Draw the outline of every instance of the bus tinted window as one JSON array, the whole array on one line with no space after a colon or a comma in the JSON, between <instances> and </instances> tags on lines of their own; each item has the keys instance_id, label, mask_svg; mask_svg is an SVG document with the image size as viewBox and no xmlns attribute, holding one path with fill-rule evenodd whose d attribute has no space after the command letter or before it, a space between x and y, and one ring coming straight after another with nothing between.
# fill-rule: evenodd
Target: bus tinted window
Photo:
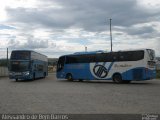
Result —
<instances>
[{"instance_id":1,"label":"bus tinted window","mask_svg":"<svg viewBox=\"0 0 160 120\"><path fill-rule=\"evenodd\" d=\"M96 54L80 55L72 55L66 56L66 64L75 63L83 63L98 62L113 62L128 61L135 61L140 60L144 58L144 51L125 51L123 52L118 52L102 53Z\"/></svg>"},{"instance_id":2,"label":"bus tinted window","mask_svg":"<svg viewBox=\"0 0 160 120\"><path fill-rule=\"evenodd\" d=\"M105 62L107 58L107 54L102 53L100 54L96 54L95 57L95 62Z\"/></svg>"},{"instance_id":3,"label":"bus tinted window","mask_svg":"<svg viewBox=\"0 0 160 120\"><path fill-rule=\"evenodd\" d=\"M66 56L66 64L73 63L77 63L77 59L76 56Z\"/></svg>"},{"instance_id":4,"label":"bus tinted window","mask_svg":"<svg viewBox=\"0 0 160 120\"><path fill-rule=\"evenodd\" d=\"M111 52L113 53L106 53L96 54L95 57L95 62L108 62L117 61L118 55L116 52Z\"/></svg>"},{"instance_id":5,"label":"bus tinted window","mask_svg":"<svg viewBox=\"0 0 160 120\"><path fill-rule=\"evenodd\" d=\"M118 60L119 57L117 52L112 52L108 54L107 57L107 62L119 61Z\"/></svg>"},{"instance_id":6,"label":"bus tinted window","mask_svg":"<svg viewBox=\"0 0 160 120\"><path fill-rule=\"evenodd\" d=\"M27 61L11 61L10 66L11 64L10 69L10 71L14 71L19 72L28 71L30 67L30 63Z\"/></svg>"},{"instance_id":7,"label":"bus tinted window","mask_svg":"<svg viewBox=\"0 0 160 120\"><path fill-rule=\"evenodd\" d=\"M119 56L118 61L135 61L140 60L144 58L144 51L127 51L123 52L119 52Z\"/></svg>"},{"instance_id":8,"label":"bus tinted window","mask_svg":"<svg viewBox=\"0 0 160 120\"><path fill-rule=\"evenodd\" d=\"M83 63L94 62L95 60L94 61L95 57L94 55L82 55L78 57L77 58L77 62L79 63Z\"/></svg>"},{"instance_id":9,"label":"bus tinted window","mask_svg":"<svg viewBox=\"0 0 160 120\"><path fill-rule=\"evenodd\" d=\"M66 56L66 64L75 63L83 63L94 62L95 60L95 55L91 55L87 54L89 55L78 55Z\"/></svg>"},{"instance_id":10,"label":"bus tinted window","mask_svg":"<svg viewBox=\"0 0 160 120\"><path fill-rule=\"evenodd\" d=\"M26 51L13 51L11 55L11 59L15 59L26 60L30 59L30 52Z\"/></svg>"}]
</instances>

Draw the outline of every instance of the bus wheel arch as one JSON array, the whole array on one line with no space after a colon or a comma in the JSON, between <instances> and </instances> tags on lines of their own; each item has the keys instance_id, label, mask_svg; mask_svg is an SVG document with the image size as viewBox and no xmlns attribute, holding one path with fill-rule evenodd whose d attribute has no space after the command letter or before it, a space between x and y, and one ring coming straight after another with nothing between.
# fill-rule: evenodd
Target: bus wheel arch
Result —
<instances>
[{"instance_id":1,"label":"bus wheel arch","mask_svg":"<svg viewBox=\"0 0 160 120\"><path fill-rule=\"evenodd\" d=\"M119 73L114 73L112 76L112 80L116 83L123 83L122 75Z\"/></svg>"},{"instance_id":2,"label":"bus wheel arch","mask_svg":"<svg viewBox=\"0 0 160 120\"><path fill-rule=\"evenodd\" d=\"M66 75L66 79L69 81L73 81L73 75L71 73L67 73Z\"/></svg>"}]
</instances>

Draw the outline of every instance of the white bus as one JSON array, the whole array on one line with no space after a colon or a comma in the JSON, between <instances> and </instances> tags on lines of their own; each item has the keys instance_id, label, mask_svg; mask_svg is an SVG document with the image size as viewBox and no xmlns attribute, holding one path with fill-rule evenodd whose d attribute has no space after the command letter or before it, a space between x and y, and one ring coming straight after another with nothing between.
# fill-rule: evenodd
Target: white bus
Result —
<instances>
[{"instance_id":1,"label":"white bus","mask_svg":"<svg viewBox=\"0 0 160 120\"><path fill-rule=\"evenodd\" d=\"M108 53L102 52L86 52L67 55L61 56L58 61L57 68L57 78L64 79L64 78L70 80L112 80L117 83L128 83L134 80L140 81L143 80L148 80L152 79L156 77L155 53L153 49L141 49L139 50L134 50L111 52L106 52Z\"/></svg>"}]
</instances>

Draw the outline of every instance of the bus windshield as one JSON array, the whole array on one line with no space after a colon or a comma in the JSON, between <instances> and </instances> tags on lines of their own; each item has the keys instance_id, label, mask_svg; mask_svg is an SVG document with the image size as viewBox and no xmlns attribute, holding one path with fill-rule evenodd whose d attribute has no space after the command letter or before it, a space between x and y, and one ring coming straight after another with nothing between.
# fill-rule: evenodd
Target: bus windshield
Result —
<instances>
[{"instance_id":1,"label":"bus windshield","mask_svg":"<svg viewBox=\"0 0 160 120\"><path fill-rule=\"evenodd\" d=\"M155 60L155 52L153 50L149 49L147 49L149 56L150 60Z\"/></svg>"},{"instance_id":2,"label":"bus windshield","mask_svg":"<svg viewBox=\"0 0 160 120\"><path fill-rule=\"evenodd\" d=\"M22 60L29 60L30 58L30 52L26 51L13 51L11 55L11 59L14 60L14 59L17 60L15 59Z\"/></svg>"},{"instance_id":3,"label":"bus windshield","mask_svg":"<svg viewBox=\"0 0 160 120\"><path fill-rule=\"evenodd\" d=\"M11 61L10 66L10 71L21 72L30 70L29 69L29 61Z\"/></svg>"}]
</instances>

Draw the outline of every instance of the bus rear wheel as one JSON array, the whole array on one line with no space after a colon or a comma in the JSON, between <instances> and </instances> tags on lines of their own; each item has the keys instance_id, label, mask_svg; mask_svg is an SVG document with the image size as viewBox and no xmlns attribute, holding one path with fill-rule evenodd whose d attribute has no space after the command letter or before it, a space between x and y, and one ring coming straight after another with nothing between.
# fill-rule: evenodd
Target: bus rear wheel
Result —
<instances>
[{"instance_id":1,"label":"bus rear wheel","mask_svg":"<svg viewBox=\"0 0 160 120\"><path fill-rule=\"evenodd\" d=\"M72 73L71 75L70 73L66 75L66 79L69 81L73 81Z\"/></svg>"},{"instance_id":2,"label":"bus rear wheel","mask_svg":"<svg viewBox=\"0 0 160 120\"><path fill-rule=\"evenodd\" d=\"M122 76L119 74L114 74L113 77L113 81L116 83L123 83Z\"/></svg>"}]
</instances>

